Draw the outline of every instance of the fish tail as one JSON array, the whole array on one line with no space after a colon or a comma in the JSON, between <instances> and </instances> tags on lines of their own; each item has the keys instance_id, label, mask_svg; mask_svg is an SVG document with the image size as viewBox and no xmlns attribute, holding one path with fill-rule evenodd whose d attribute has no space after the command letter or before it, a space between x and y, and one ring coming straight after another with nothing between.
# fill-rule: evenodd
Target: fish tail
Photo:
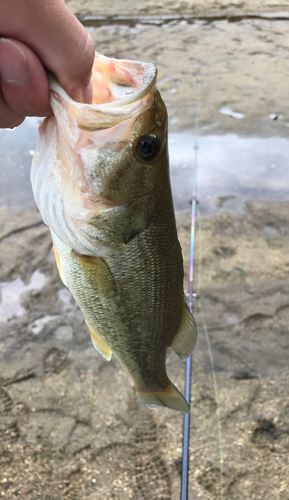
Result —
<instances>
[{"instance_id":1,"label":"fish tail","mask_svg":"<svg viewBox=\"0 0 289 500\"><path fill-rule=\"evenodd\" d=\"M158 406L162 406L167 407L171 409L185 413L189 413L190 407L186 400L183 396L173 384L169 380L168 386L164 389L152 391L146 390L141 390L135 387L133 389L137 397L141 403L145 404L148 408L153 409Z\"/></svg>"}]
</instances>

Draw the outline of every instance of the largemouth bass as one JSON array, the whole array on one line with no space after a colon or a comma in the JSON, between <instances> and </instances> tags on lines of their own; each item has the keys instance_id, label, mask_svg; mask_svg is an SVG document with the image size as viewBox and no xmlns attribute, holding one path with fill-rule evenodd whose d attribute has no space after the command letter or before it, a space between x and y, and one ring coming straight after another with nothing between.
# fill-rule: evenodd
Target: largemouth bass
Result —
<instances>
[{"instance_id":1,"label":"largemouth bass","mask_svg":"<svg viewBox=\"0 0 289 500\"><path fill-rule=\"evenodd\" d=\"M167 112L156 86L156 68L152 64L107 58L96 52L92 75L93 103L89 105L73 101L55 79L51 78L51 105L55 116L46 118L39 128L39 140L32 166L31 179L35 199L44 221L50 227L59 272L64 284L68 287L83 313L95 348L108 360L115 354L131 377L133 389L140 401L150 407L163 406L184 412L189 412L189 404L169 379L166 372L166 351L170 346L183 361L192 353L196 339L195 323L184 300L182 255L177 235L170 184L167 142Z\"/></svg>"}]
</instances>

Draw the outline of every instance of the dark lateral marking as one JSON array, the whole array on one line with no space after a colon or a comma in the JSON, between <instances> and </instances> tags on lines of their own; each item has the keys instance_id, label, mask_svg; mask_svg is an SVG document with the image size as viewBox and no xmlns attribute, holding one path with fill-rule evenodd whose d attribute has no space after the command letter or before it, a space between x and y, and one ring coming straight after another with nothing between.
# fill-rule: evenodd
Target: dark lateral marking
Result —
<instances>
[{"instance_id":1,"label":"dark lateral marking","mask_svg":"<svg viewBox=\"0 0 289 500\"><path fill-rule=\"evenodd\" d=\"M134 229L133 229L126 238L124 237L123 241L126 245L127 244L139 235L141 233L138 230Z\"/></svg>"}]
</instances>

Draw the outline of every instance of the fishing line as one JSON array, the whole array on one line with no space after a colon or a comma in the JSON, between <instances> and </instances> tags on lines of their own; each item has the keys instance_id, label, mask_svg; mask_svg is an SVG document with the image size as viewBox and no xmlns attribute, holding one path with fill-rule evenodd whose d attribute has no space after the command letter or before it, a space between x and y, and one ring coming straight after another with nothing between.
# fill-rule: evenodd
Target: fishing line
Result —
<instances>
[{"instance_id":1,"label":"fishing line","mask_svg":"<svg viewBox=\"0 0 289 500\"><path fill-rule=\"evenodd\" d=\"M191 217L190 265L189 278L188 306L192 315L193 312L193 303L196 297L200 297L202 265L201 256L198 261L198 280L195 294L193 289L194 269L195 241L196 215L200 216L197 208L197 181L198 163L199 109L200 87L200 77L198 73L196 76L196 96L195 119L195 138L194 149L193 172L192 202ZM218 435L219 450L220 470L220 499L223 500L223 457L222 432L217 381L214 361L209 334L200 299L198 305L208 350L212 372L213 385L217 409ZM181 500L188 500L188 495L189 454L189 445L190 437L189 433L190 425L190 414L184 414L183 431L182 477L181 480ZM190 403L191 383L192 357L190 356L186 363L185 390L185 396L188 403ZM202 254L201 247L201 238L199 238L199 253Z\"/></svg>"},{"instance_id":2,"label":"fishing line","mask_svg":"<svg viewBox=\"0 0 289 500\"><path fill-rule=\"evenodd\" d=\"M192 200L191 219L191 230L190 253L189 287L188 298L188 304L191 315L193 312L193 302L195 298L193 290L194 263L195 241L196 208L197 202L197 181L198 159L198 136L199 114L199 105L200 83L199 73L196 77L196 96L195 119L195 140L194 149L193 172ZM189 445L190 413L184 415L183 428L183 441L181 491L181 500L187 500L188 496L188 482L189 460ZM186 362L185 391L185 398L190 405L191 382L192 356L190 356Z\"/></svg>"},{"instance_id":3,"label":"fishing line","mask_svg":"<svg viewBox=\"0 0 289 500\"><path fill-rule=\"evenodd\" d=\"M219 400L218 389L215 366L212 348L208 330L202 306L201 300L199 297L198 302L198 309L200 313L203 328L207 345L210 361L212 373L213 385L216 403L216 407L218 431L219 456L220 466L220 500L223 500L223 492L224 488L223 481L224 474L223 473L223 447L222 430L221 421ZM202 260L203 259L199 258L198 263L198 278L197 282L196 295L200 297L201 282L202 272ZM202 233L199 227L199 236L198 240L199 252L202 256L202 239L201 235ZM200 221L199 214L199 209L197 212L199 222Z\"/></svg>"}]
</instances>

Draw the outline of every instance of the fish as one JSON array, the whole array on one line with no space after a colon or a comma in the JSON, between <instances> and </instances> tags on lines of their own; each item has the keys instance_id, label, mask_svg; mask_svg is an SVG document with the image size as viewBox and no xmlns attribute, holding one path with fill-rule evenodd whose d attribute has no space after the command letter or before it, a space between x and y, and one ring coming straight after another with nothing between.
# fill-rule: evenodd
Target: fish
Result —
<instances>
[{"instance_id":1,"label":"fish","mask_svg":"<svg viewBox=\"0 0 289 500\"><path fill-rule=\"evenodd\" d=\"M44 119L39 128L39 138L31 169L31 181L35 200L44 222L50 227L57 266L63 283L71 292L83 314L95 348L106 360L110 360L113 352L131 378L133 391L139 400L150 408L162 406L185 413L189 412L189 404L173 383L169 380L166 369L166 354L169 347L184 361L190 356L196 343L196 326L185 300L183 288L183 264L181 248L178 240L169 174L167 109L156 86L157 70L154 64L107 57L96 52L92 72L93 99L91 104L79 103L70 98L52 74L50 78L50 99L53 115Z\"/></svg>"}]
</instances>

